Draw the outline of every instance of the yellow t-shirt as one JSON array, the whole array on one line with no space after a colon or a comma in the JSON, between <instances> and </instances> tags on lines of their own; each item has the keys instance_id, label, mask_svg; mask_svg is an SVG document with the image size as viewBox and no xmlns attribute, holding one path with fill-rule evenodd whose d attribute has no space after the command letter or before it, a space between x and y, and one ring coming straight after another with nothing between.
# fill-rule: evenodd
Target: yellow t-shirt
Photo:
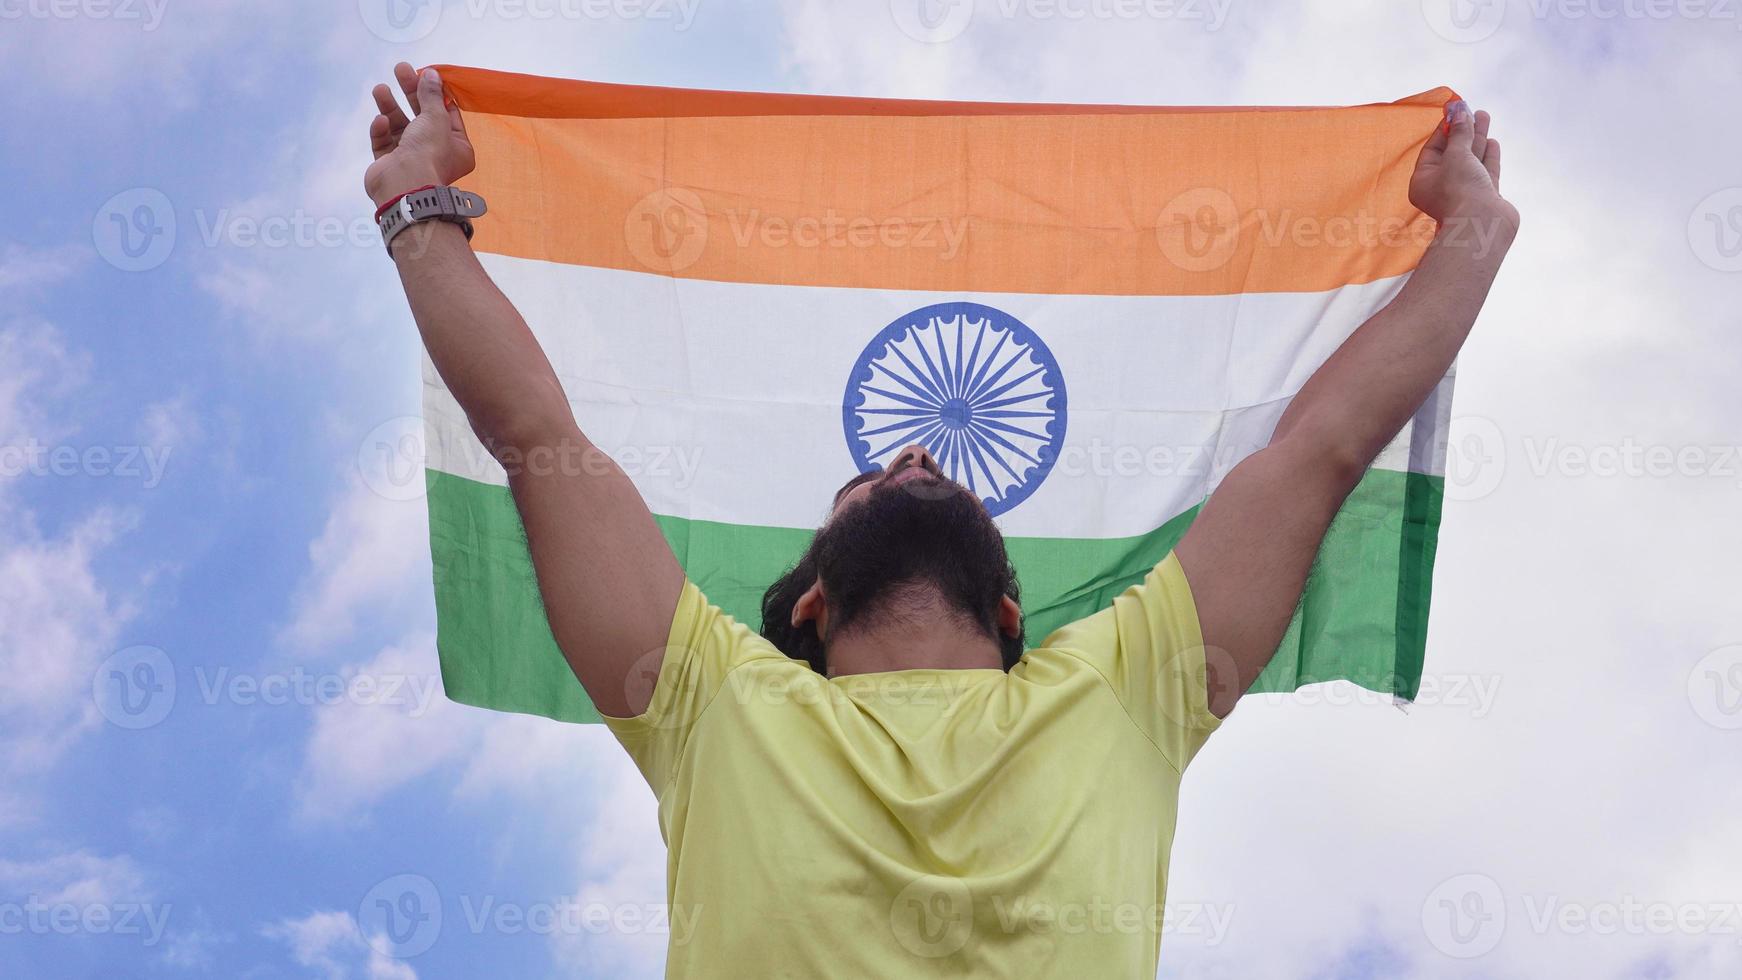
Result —
<instances>
[{"instance_id":1,"label":"yellow t-shirt","mask_svg":"<svg viewBox=\"0 0 1742 980\"><path fill-rule=\"evenodd\" d=\"M1219 721L1207 709L1201 634L1186 579L1172 554L1105 610L1056 631L1011 670L913 670L824 678L711 605L692 583L684 587L648 710L636 718L606 720L655 791L668 852L669 977L1069 977L1073 980L1154 976L1181 773Z\"/></svg>"}]
</instances>

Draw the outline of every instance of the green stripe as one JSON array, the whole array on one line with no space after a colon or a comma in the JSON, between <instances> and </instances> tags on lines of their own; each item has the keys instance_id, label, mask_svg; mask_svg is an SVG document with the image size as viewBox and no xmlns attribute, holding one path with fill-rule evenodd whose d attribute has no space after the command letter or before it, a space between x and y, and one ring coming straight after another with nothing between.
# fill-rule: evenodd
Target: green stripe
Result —
<instances>
[{"instance_id":1,"label":"green stripe","mask_svg":"<svg viewBox=\"0 0 1742 980\"><path fill-rule=\"evenodd\" d=\"M1253 690L1288 692L1311 682L1345 679L1375 691L1412 698L1419 687L1442 489L1442 478L1371 469L1331 524L1301 604L1276 656ZM598 721L598 715L560 656L545 618L518 517L507 489L431 470L427 475L440 657L446 694L458 702L579 722ZM1009 538L1007 546L1022 582L1029 637L1037 642L1057 627L1101 609L1166 555L1196 514L1195 507L1145 535L1116 539ZM802 552L812 532L663 517L657 519L678 558L712 602L745 623L758 624L761 594Z\"/></svg>"}]
</instances>

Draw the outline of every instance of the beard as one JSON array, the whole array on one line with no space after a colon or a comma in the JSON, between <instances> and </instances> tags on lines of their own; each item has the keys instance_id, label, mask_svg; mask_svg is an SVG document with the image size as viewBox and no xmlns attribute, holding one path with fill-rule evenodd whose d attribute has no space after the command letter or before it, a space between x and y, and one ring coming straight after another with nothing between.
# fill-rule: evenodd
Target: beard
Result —
<instances>
[{"instance_id":1,"label":"beard","mask_svg":"<svg viewBox=\"0 0 1742 980\"><path fill-rule=\"evenodd\" d=\"M1000 532L979 501L953 483L935 478L918 478L897 485L875 486L865 499L844 509L818 530L800 562L768 590L763 603L763 635L790 657L806 660L817 672L827 674L826 656L813 622L791 627L792 607L813 582L820 580L826 596L832 633L872 625L887 617L898 616L918 595L932 597L1000 642L1006 671L1022 657L1023 636L1003 636L997 622L1003 598L1019 599L1019 588Z\"/></svg>"}]
</instances>

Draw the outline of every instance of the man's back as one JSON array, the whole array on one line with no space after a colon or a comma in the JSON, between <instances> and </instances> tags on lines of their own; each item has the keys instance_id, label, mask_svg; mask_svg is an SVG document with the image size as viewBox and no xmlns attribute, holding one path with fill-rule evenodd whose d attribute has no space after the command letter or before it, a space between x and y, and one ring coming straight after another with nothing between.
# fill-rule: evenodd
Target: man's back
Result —
<instances>
[{"instance_id":1,"label":"man's back","mask_svg":"<svg viewBox=\"0 0 1742 980\"><path fill-rule=\"evenodd\" d=\"M610 723L659 795L673 924L668 976L1148 976L1155 968L1180 772L1217 722L1206 706L1198 624L1179 564L1171 557L1106 611L1058 631L1012 670L912 670L823 678L709 605L693 586L685 588L648 713Z\"/></svg>"}]
</instances>

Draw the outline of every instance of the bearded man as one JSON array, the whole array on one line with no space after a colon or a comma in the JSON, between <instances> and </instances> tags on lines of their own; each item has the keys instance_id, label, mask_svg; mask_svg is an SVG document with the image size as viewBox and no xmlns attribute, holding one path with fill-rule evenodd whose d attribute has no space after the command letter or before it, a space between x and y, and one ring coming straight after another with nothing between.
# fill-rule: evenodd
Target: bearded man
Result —
<instances>
[{"instance_id":1,"label":"bearded man","mask_svg":"<svg viewBox=\"0 0 1742 980\"><path fill-rule=\"evenodd\" d=\"M1228 473L1173 552L1108 607L1026 648L1017 582L998 529L977 496L945 476L924 445L907 446L887 468L854 475L834 496L828 517L792 570L766 592L760 635L714 608L682 570L631 480L587 441L553 370L521 316L485 274L459 222L418 220L405 195L430 208L458 180L475 165L458 110L446 105L436 71L395 67L413 116L379 85L366 188L384 212L407 208L388 243L428 353L481 441L506 465L553 635L581 684L653 789L668 853L668 899L693 929L668 951L668 976L984 976L1153 977L1181 774L1278 648L1328 525L1367 467L1434 389L1464 342L1517 228L1518 212L1499 196L1500 151L1486 116L1457 101L1419 155L1410 200L1441 229L1397 297L1350 336L1292 399L1268 443ZM733 465L777 468L806 465L773 452ZM519 465L539 458L591 457L584 467ZM1482 222L1484 249L1446 228Z\"/></svg>"}]
</instances>

